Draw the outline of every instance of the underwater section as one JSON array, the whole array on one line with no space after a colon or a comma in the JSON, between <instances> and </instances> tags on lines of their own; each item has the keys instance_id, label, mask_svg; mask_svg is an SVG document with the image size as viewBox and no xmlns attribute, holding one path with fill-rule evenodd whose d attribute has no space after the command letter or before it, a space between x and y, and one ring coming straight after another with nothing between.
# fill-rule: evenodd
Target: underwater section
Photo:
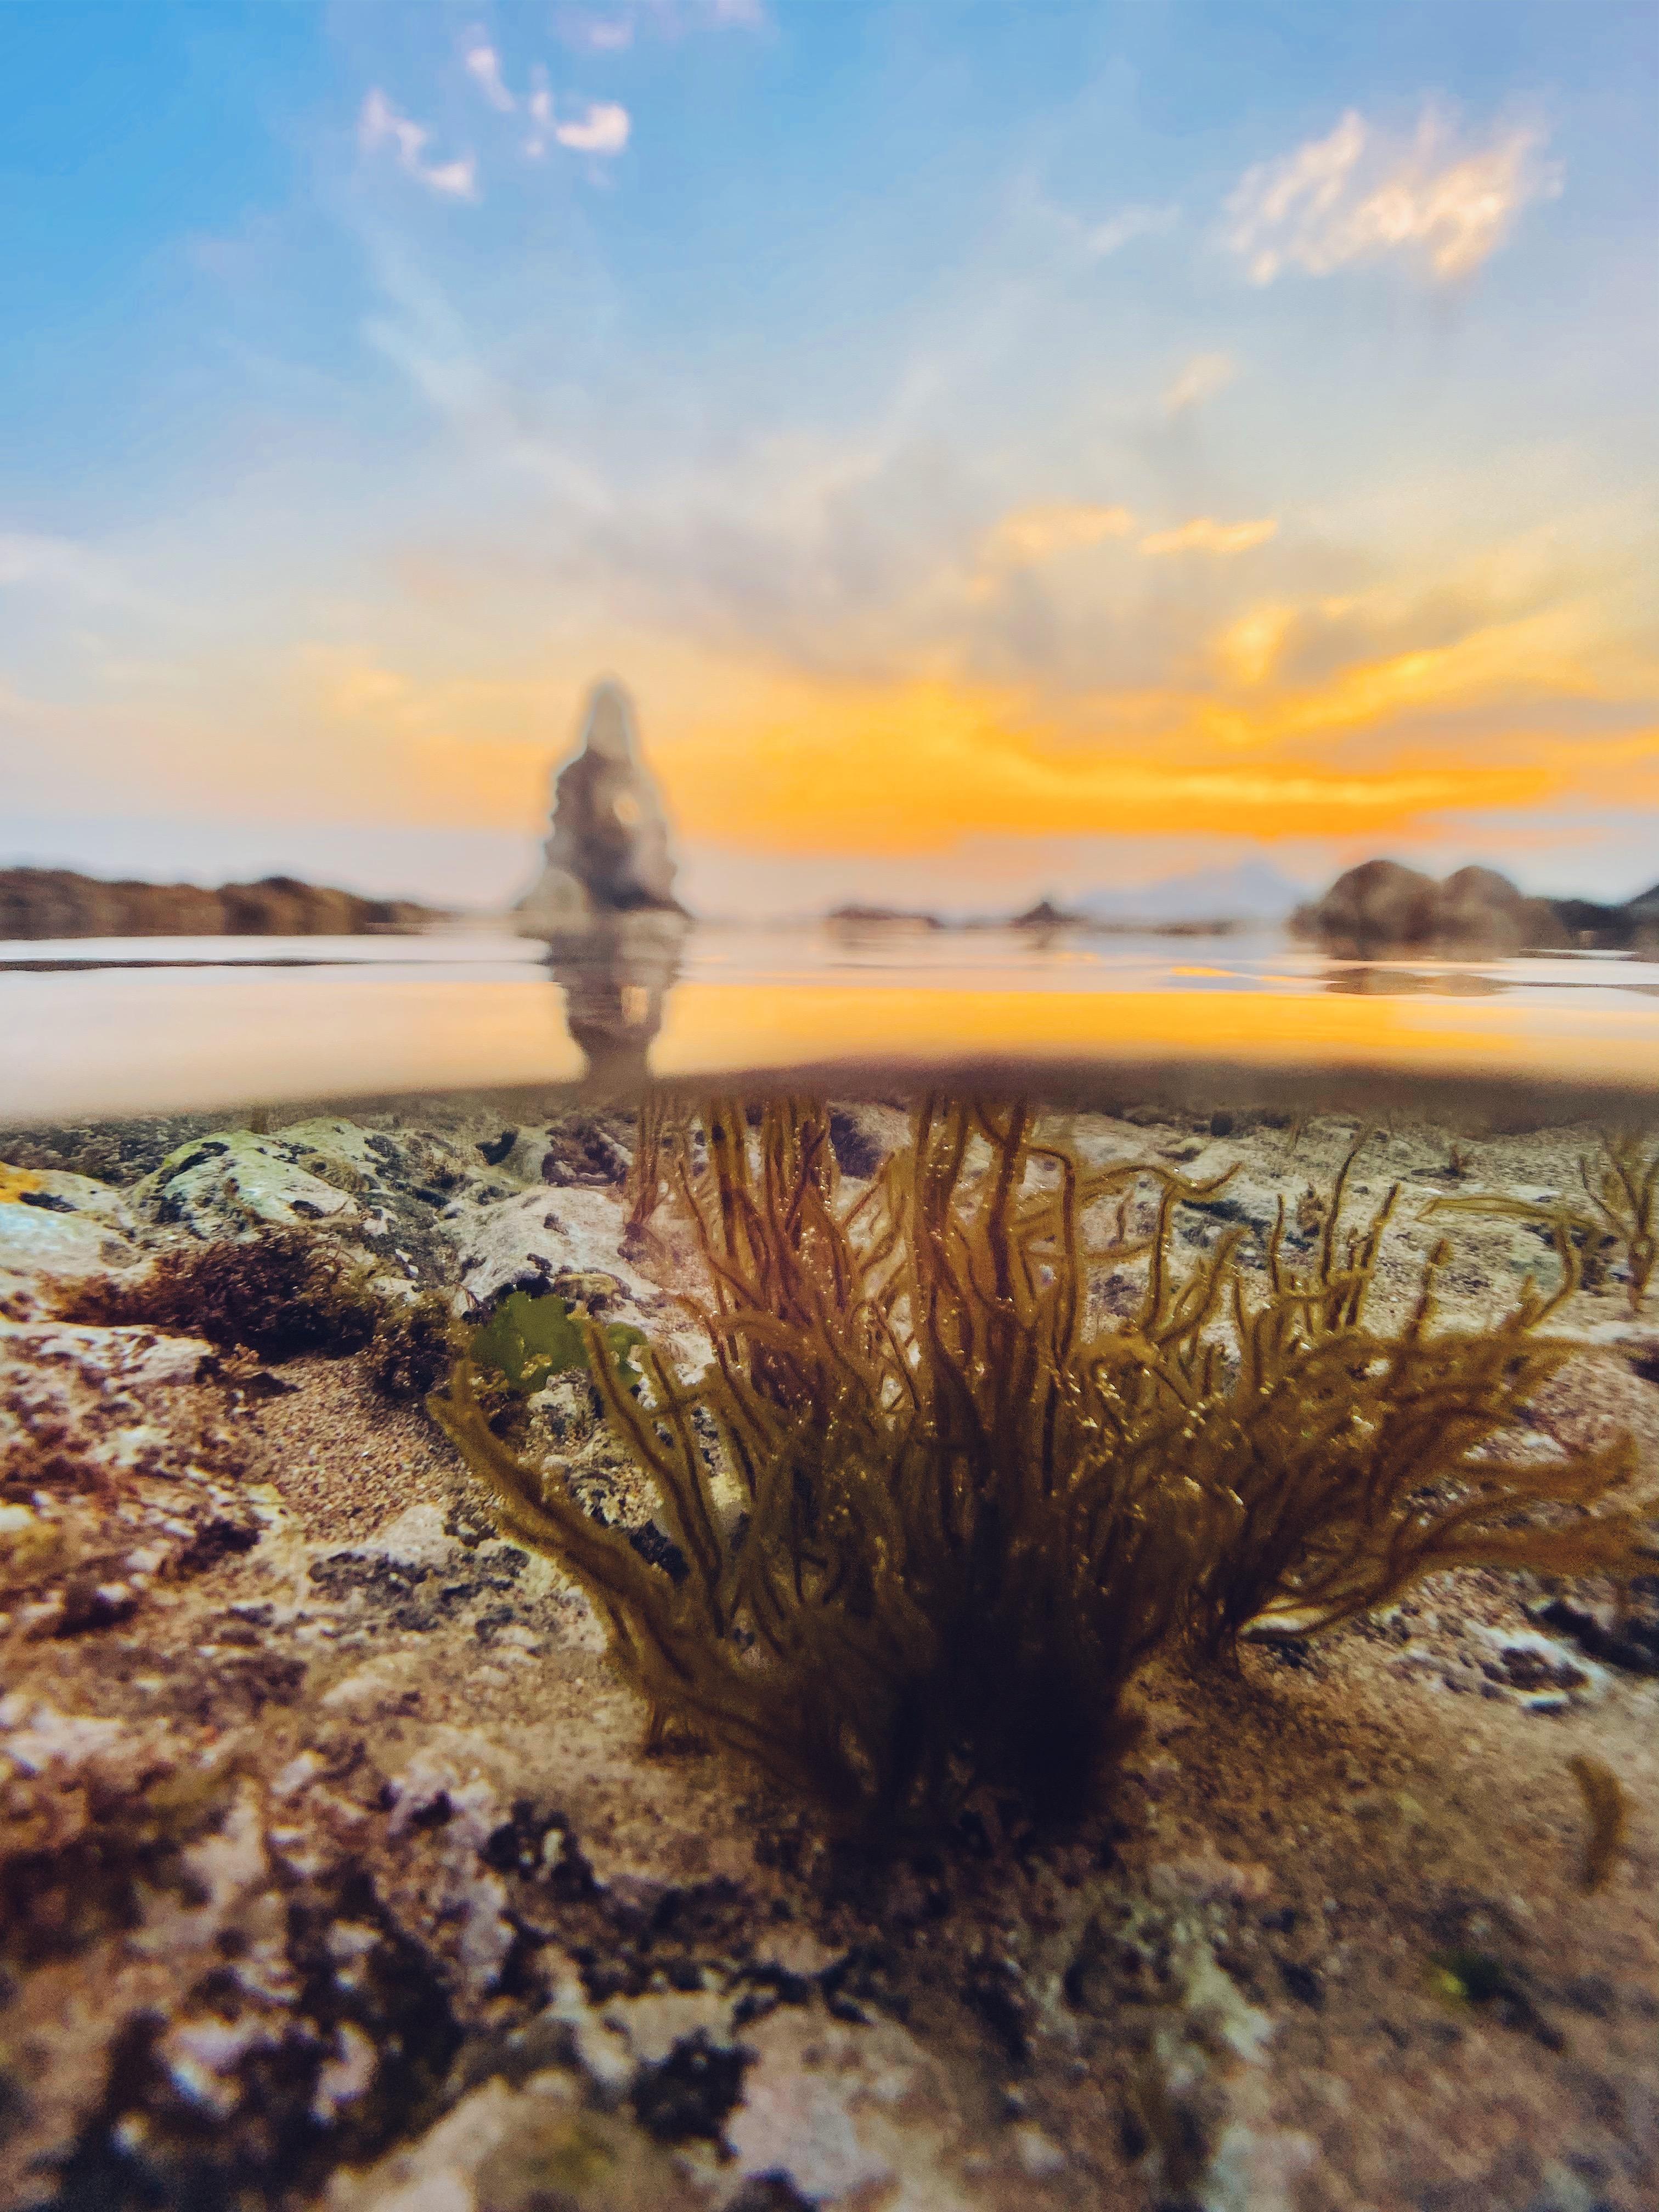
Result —
<instances>
[{"instance_id":1,"label":"underwater section","mask_svg":"<svg viewBox=\"0 0 1659 2212\"><path fill-rule=\"evenodd\" d=\"M1654 2188L1659 1313L1652 1277L1659 1136L1593 1119L1517 1123L1105 1097L1090 1109L952 1093L708 1099L672 1089L583 1105L529 1086L385 1107L39 1121L0 1134L0 1880L4 1885L2 2191L27 2206L665 2207L1118 2205L1644 2204ZM651 1028L649 985L625 980L598 1022Z\"/></svg>"}]
</instances>

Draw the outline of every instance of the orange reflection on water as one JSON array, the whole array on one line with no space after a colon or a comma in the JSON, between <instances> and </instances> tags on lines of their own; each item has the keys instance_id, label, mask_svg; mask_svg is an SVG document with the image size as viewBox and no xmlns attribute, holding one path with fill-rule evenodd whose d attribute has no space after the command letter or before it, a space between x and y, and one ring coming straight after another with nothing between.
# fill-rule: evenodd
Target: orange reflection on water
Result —
<instances>
[{"instance_id":1,"label":"orange reflection on water","mask_svg":"<svg viewBox=\"0 0 1659 2212\"><path fill-rule=\"evenodd\" d=\"M0 976L0 1119L42 1122L81 1113L113 1115L207 1110L256 1103L503 1085L574 1083L585 1060L566 1030L563 994L538 973L520 981L468 976L464 981L344 968L249 975L224 969L135 974L109 969L70 975Z\"/></svg>"},{"instance_id":2,"label":"orange reflection on water","mask_svg":"<svg viewBox=\"0 0 1659 2212\"><path fill-rule=\"evenodd\" d=\"M1267 1103L1362 1115L1487 1086L1500 1109L1652 1118L1659 1095L1659 989L1631 970L1516 963L1487 973L1359 969L1289 959L1174 966L1156 946L1075 952L1062 960L990 933L877 951L860 963L809 936L721 936L709 931L678 955L549 965L517 942L430 945L352 966L166 968L0 972L0 1122L450 1091L566 1088L592 1062L599 1091L621 1097L653 1077L699 1087L809 1081L852 1095L939 1085L1046 1096L1059 1103L1164 1094L1213 1107Z\"/></svg>"},{"instance_id":3,"label":"orange reflection on water","mask_svg":"<svg viewBox=\"0 0 1659 2212\"><path fill-rule=\"evenodd\" d=\"M1516 996L1486 999L1164 990L1079 991L860 988L820 985L729 985L687 981L675 989L651 1060L664 1079L862 1063L894 1066L1025 1061L1037 1078L1044 1066L1215 1060L1272 1068L1382 1068L1429 1074L1659 1086L1659 1025L1645 1006L1546 1004Z\"/></svg>"}]
</instances>

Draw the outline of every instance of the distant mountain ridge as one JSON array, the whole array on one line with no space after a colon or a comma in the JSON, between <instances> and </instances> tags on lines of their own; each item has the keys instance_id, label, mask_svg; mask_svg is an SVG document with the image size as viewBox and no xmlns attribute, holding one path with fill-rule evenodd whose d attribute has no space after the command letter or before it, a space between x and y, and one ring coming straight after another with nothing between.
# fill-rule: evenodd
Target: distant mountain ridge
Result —
<instances>
[{"instance_id":1,"label":"distant mountain ridge","mask_svg":"<svg viewBox=\"0 0 1659 2212\"><path fill-rule=\"evenodd\" d=\"M1264 860L1249 860L1224 869L1194 871L1131 889L1103 890L1066 902L1068 910L1091 921L1176 922L1212 919L1236 921L1272 921L1285 919L1305 896L1305 890Z\"/></svg>"},{"instance_id":2,"label":"distant mountain ridge","mask_svg":"<svg viewBox=\"0 0 1659 2212\"><path fill-rule=\"evenodd\" d=\"M0 941L103 937L351 935L412 931L448 917L441 911L409 901L372 898L282 876L211 888L187 884L156 884L134 880L108 881L58 868L17 867L0 870Z\"/></svg>"},{"instance_id":3,"label":"distant mountain ridge","mask_svg":"<svg viewBox=\"0 0 1659 2212\"><path fill-rule=\"evenodd\" d=\"M852 902L833 909L824 919L836 927L963 929L1012 927L1034 930L1091 927L1115 933L1144 928L1162 933L1232 929L1284 921L1305 896L1305 887L1294 883L1267 862L1252 859L1227 868L1187 872L1130 889L1097 890L1069 899L1046 896L1018 915L946 914Z\"/></svg>"}]
</instances>

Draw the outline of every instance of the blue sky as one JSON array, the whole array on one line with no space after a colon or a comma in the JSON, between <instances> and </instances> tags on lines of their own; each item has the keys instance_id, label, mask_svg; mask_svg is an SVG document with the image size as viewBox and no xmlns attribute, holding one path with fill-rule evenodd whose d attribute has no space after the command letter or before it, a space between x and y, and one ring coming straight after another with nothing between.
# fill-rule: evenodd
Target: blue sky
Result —
<instances>
[{"instance_id":1,"label":"blue sky","mask_svg":"<svg viewBox=\"0 0 1659 2212\"><path fill-rule=\"evenodd\" d=\"M1659 877L1659 660L1654 639L1656 24L1647 6L1218 4L790 4L788 0L594 0L593 6L34 5L0 6L0 307L15 343L0 350L0 857L209 878L281 866L385 889L487 901L514 889L587 682L613 670L633 685L702 905L740 909L868 895L990 906L1262 854L1303 881L1369 852L1498 862L1539 886L1633 890Z\"/></svg>"}]
</instances>

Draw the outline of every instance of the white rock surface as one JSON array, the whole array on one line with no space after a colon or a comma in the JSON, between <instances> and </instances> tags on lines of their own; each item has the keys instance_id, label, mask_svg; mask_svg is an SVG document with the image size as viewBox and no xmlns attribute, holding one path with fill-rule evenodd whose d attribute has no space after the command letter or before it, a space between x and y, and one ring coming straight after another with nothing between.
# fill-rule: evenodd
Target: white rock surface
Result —
<instances>
[{"instance_id":1,"label":"white rock surface","mask_svg":"<svg viewBox=\"0 0 1659 2212\"><path fill-rule=\"evenodd\" d=\"M299 1228L323 1221L355 1222L360 1208L350 1194L295 1163L293 1146L285 1135L267 1136L231 1128L181 1147L134 1189L134 1205L153 1222L183 1224L202 1237L247 1236L261 1224Z\"/></svg>"}]
</instances>

